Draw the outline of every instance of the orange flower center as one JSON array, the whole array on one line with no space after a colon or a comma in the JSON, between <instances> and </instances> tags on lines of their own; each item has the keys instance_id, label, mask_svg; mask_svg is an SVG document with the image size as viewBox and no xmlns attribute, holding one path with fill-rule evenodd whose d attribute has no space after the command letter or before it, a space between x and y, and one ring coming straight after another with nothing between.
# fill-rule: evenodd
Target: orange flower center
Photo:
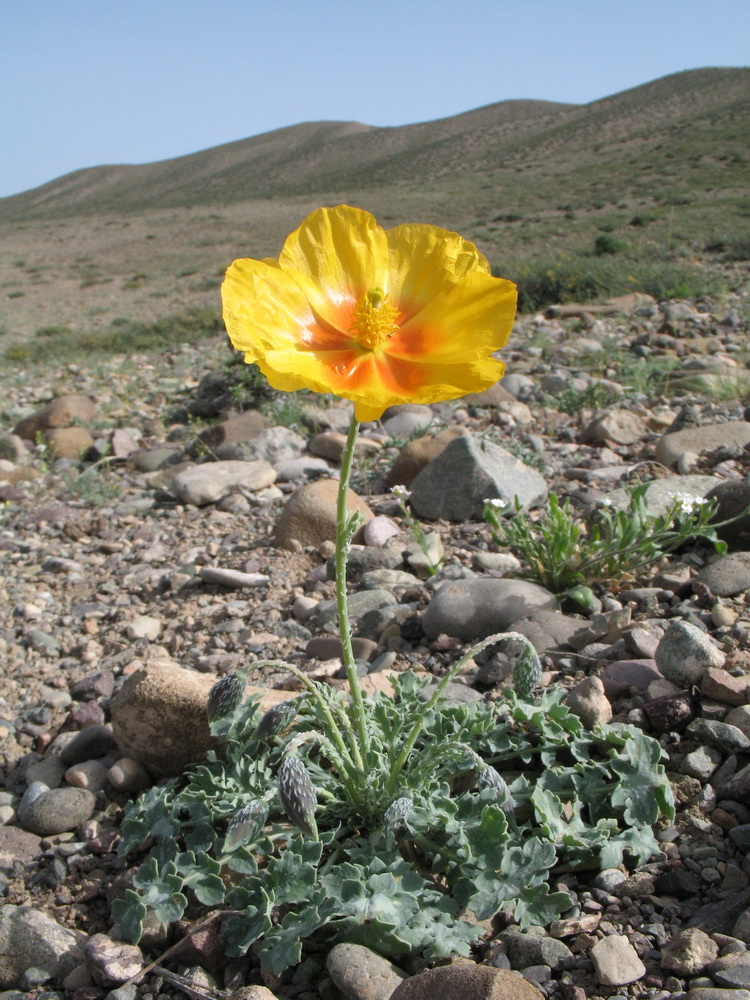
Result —
<instances>
[{"instance_id":1,"label":"orange flower center","mask_svg":"<svg viewBox=\"0 0 750 1000\"><path fill-rule=\"evenodd\" d=\"M397 330L398 311L382 288L375 287L368 290L358 303L354 312L349 332L359 343L363 347L369 350L375 350Z\"/></svg>"}]
</instances>

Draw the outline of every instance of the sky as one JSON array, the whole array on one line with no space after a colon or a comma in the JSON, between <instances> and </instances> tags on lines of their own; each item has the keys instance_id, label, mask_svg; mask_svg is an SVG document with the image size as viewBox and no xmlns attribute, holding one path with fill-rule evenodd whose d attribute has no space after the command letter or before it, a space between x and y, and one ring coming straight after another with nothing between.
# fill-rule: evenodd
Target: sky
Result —
<instances>
[{"instance_id":1,"label":"sky","mask_svg":"<svg viewBox=\"0 0 750 1000\"><path fill-rule=\"evenodd\" d=\"M711 66L742 66L750 63L750 2L744 0L498 0L81 0L0 0L0 198L26 190L80 168L115 163L144 163L178 156L304 121L355 120L380 127L442 118L506 99L527 98L586 103L682 70Z\"/></svg>"}]
</instances>

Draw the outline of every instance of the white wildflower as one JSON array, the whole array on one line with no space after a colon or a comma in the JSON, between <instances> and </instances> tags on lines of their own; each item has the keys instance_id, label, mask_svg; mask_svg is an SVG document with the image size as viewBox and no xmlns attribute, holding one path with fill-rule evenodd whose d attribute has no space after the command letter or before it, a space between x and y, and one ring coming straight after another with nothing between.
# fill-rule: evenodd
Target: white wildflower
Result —
<instances>
[{"instance_id":1,"label":"white wildflower","mask_svg":"<svg viewBox=\"0 0 750 1000\"><path fill-rule=\"evenodd\" d=\"M402 501L408 500L412 493L402 485L395 485L392 490L393 495L399 500Z\"/></svg>"},{"instance_id":2,"label":"white wildflower","mask_svg":"<svg viewBox=\"0 0 750 1000\"><path fill-rule=\"evenodd\" d=\"M494 510L499 511L504 509L508 506L508 502L498 498L488 498L490 499L485 499L484 504L493 508Z\"/></svg>"}]
</instances>

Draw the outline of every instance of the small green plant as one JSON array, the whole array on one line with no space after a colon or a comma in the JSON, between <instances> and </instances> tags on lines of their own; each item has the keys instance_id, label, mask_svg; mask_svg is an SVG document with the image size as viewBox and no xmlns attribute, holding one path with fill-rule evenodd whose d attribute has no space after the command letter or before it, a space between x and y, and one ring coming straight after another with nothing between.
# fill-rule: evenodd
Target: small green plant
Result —
<instances>
[{"instance_id":1,"label":"small green plant","mask_svg":"<svg viewBox=\"0 0 750 1000\"><path fill-rule=\"evenodd\" d=\"M434 575L439 567L440 561L433 561L433 550L420 522L414 518L407 504L411 493L402 485L393 486L392 492L398 503L405 523L425 557L427 562L430 575Z\"/></svg>"},{"instance_id":2,"label":"small green plant","mask_svg":"<svg viewBox=\"0 0 750 1000\"><path fill-rule=\"evenodd\" d=\"M673 802L658 743L635 728L602 726L591 732L562 704L563 690L546 691L537 702L531 694L541 675L538 657L524 636L513 633L487 638L453 666L433 691L410 671L394 678L394 697L379 693L371 700L361 733L353 700L291 668L308 692L261 715L255 697L245 701L245 671L228 675L213 686L207 702L212 732L224 747L179 779L154 787L127 810L119 851L123 856L149 845L148 855L112 912L124 938L136 942L149 909L164 923L180 919L191 902L227 910L223 933L228 954L238 957L254 946L264 968L277 974L300 960L304 940L314 935L329 942L359 943L385 954L421 953L430 960L467 953L484 932L475 924L510 906L521 926L548 923L573 905L569 894L549 888L550 870L559 862L575 866L616 867L628 853L643 863L659 848L650 829L661 812L673 817ZM445 686L479 650L504 638L521 643L512 690L502 702L454 705L442 700Z\"/></svg>"},{"instance_id":3,"label":"small green plant","mask_svg":"<svg viewBox=\"0 0 750 1000\"><path fill-rule=\"evenodd\" d=\"M104 505L119 497L121 492L121 486L116 476L109 469L104 469L98 464L78 473L69 473L63 476L66 489L69 494L78 498L88 506L95 507Z\"/></svg>"},{"instance_id":4,"label":"small green plant","mask_svg":"<svg viewBox=\"0 0 750 1000\"><path fill-rule=\"evenodd\" d=\"M581 390L573 388L566 389L553 396L545 396L544 404L563 413L574 414L584 409L598 409L609 405L621 399L621 395L615 388L599 382L592 382Z\"/></svg>"},{"instance_id":5,"label":"small green plant","mask_svg":"<svg viewBox=\"0 0 750 1000\"><path fill-rule=\"evenodd\" d=\"M606 504L598 510L596 520L589 525L576 515L567 499L561 504L556 494L550 494L547 508L538 522L534 523L517 505L515 517L505 519L501 516L506 504L492 499L485 504L484 515L497 545L511 548L528 566L526 577L559 594L576 585L619 579L653 563L664 555L693 540L702 539L712 544L718 552L726 553L726 545L718 539L715 526L710 523L716 512L717 503L677 494L663 514L656 514L647 506L645 485L633 489L627 509L618 509Z\"/></svg>"},{"instance_id":6,"label":"small green plant","mask_svg":"<svg viewBox=\"0 0 750 1000\"><path fill-rule=\"evenodd\" d=\"M595 238L594 245L594 254L597 256L614 255L622 252L627 247L624 242L609 234L600 234Z\"/></svg>"}]
</instances>

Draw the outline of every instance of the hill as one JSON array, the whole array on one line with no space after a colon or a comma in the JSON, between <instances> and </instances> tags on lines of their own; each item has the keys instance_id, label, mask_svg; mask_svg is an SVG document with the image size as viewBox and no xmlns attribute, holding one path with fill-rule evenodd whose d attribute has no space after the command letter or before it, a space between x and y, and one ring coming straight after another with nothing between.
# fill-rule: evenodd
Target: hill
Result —
<instances>
[{"instance_id":1,"label":"hill","mask_svg":"<svg viewBox=\"0 0 750 1000\"><path fill-rule=\"evenodd\" d=\"M100 325L118 317L148 318L215 302L219 274L235 256L276 254L285 235L314 206L346 201L372 210L386 225L408 220L433 222L459 231L475 241L499 268L544 256L590 250L597 234L612 234L612 246L628 247L637 256L699 245L725 246L746 239L750 212L746 139L750 131L750 69L705 69L682 72L582 106L531 100L505 101L437 121L382 129L355 122L315 122L296 125L173 159L145 165L112 165L83 169L26 192L0 200L0 284L6 292L0 320L8 333L28 332L49 323Z\"/></svg>"}]
</instances>

